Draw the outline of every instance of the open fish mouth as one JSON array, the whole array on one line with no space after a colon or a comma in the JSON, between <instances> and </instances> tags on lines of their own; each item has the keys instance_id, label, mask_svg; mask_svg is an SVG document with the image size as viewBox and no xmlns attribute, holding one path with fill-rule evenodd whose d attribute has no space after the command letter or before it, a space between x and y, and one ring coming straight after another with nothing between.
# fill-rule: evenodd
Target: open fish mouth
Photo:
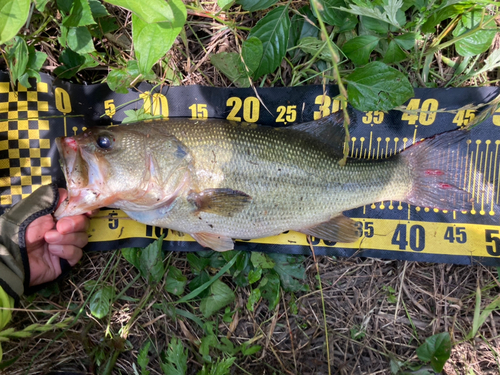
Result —
<instances>
[{"instance_id":1,"label":"open fish mouth","mask_svg":"<svg viewBox=\"0 0 500 375\"><path fill-rule=\"evenodd\" d=\"M68 190L73 189L85 188L88 184L88 169L86 161L83 159L77 143L73 137L61 137L56 139L56 143L60 156L60 162L67 184Z\"/></svg>"},{"instance_id":2,"label":"open fish mouth","mask_svg":"<svg viewBox=\"0 0 500 375\"><path fill-rule=\"evenodd\" d=\"M56 145L60 155L60 163L67 184L68 196L65 201L63 201L54 214L57 220L63 217L90 211L88 205L85 201L89 200L84 198L87 194L86 191L89 184L88 162L82 156L81 150L76 141L73 137L61 137L56 139Z\"/></svg>"}]
</instances>

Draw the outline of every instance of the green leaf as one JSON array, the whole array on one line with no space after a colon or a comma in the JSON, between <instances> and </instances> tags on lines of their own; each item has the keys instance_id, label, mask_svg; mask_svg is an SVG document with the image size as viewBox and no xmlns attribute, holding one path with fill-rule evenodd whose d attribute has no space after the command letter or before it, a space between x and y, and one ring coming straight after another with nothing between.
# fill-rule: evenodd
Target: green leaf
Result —
<instances>
[{"instance_id":1,"label":"green leaf","mask_svg":"<svg viewBox=\"0 0 500 375\"><path fill-rule=\"evenodd\" d=\"M252 75L253 73L258 67L263 55L263 45L259 38L251 37L244 41L242 45L242 56L244 63L240 63L241 67L240 70L242 70L245 75L248 76Z\"/></svg>"},{"instance_id":2,"label":"green leaf","mask_svg":"<svg viewBox=\"0 0 500 375\"><path fill-rule=\"evenodd\" d=\"M122 123L132 123L150 119L152 119L154 116L149 113L145 112L144 108L141 108L137 110L127 110L123 112L127 115L126 116L122 121Z\"/></svg>"},{"instance_id":3,"label":"green leaf","mask_svg":"<svg viewBox=\"0 0 500 375\"><path fill-rule=\"evenodd\" d=\"M15 36L7 45L5 49L11 77L13 83L17 82L20 77L25 73L28 65L29 58L29 54L27 45L25 41L20 36Z\"/></svg>"},{"instance_id":4,"label":"green leaf","mask_svg":"<svg viewBox=\"0 0 500 375\"><path fill-rule=\"evenodd\" d=\"M173 266L168 266L168 272L165 284L165 290L169 293L174 295L179 296L184 292L185 287L187 283L187 277L183 275L181 271L177 268Z\"/></svg>"},{"instance_id":5,"label":"green leaf","mask_svg":"<svg viewBox=\"0 0 500 375\"><path fill-rule=\"evenodd\" d=\"M149 362L149 357L148 353L151 343L150 341L146 341L143 346L140 350L138 354L137 359L138 364L141 369L141 375L149 375L150 371L147 370L147 366Z\"/></svg>"},{"instance_id":6,"label":"green leaf","mask_svg":"<svg viewBox=\"0 0 500 375\"><path fill-rule=\"evenodd\" d=\"M305 268L303 263L304 257L284 254L267 254L276 263L274 269L278 274L281 281L281 285L285 291L290 292L305 291L309 288L301 282L305 280Z\"/></svg>"},{"instance_id":7,"label":"green leaf","mask_svg":"<svg viewBox=\"0 0 500 375\"><path fill-rule=\"evenodd\" d=\"M252 284L260 280L262 275L262 268L258 268L254 270L250 270L248 274L248 281L251 285Z\"/></svg>"},{"instance_id":8,"label":"green leaf","mask_svg":"<svg viewBox=\"0 0 500 375\"><path fill-rule=\"evenodd\" d=\"M195 298L202 293L217 280L234 265L237 260L241 257L241 253L237 254L223 267L209 280L192 291L187 295L178 300L177 303L183 303L191 300ZM192 284L194 282L190 282L190 289Z\"/></svg>"},{"instance_id":9,"label":"green leaf","mask_svg":"<svg viewBox=\"0 0 500 375\"><path fill-rule=\"evenodd\" d=\"M73 27L77 27L90 25L95 23L94 18L93 20L91 9L88 0L73 0L71 8L68 17L63 20L63 25L68 28Z\"/></svg>"},{"instance_id":10,"label":"green leaf","mask_svg":"<svg viewBox=\"0 0 500 375\"><path fill-rule=\"evenodd\" d=\"M500 49L497 49L491 53L484 61L484 66L480 69L474 72L475 76L494 69L500 67ZM500 271L498 274L500 275Z\"/></svg>"},{"instance_id":11,"label":"green leaf","mask_svg":"<svg viewBox=\"0 0 500 375\"><path fill-rule=\"evenodd\" d=\"M67 36L67 43L69 48L75 52L82 55L88 53L95 51L94 45L92 39L90 32L87 27L81 26L83 27L73 27L69 28Z\"/></svg>"},{"instance_id":12,"label":"green leaf","mask_svg":"<svg viewBox=\"0 0 500 375\"><path fill-rule=\"evenodd\" d=\"M64 13L69 14L71 10L73 4L73 0L57 0L56 2L59 10Z\"/></svg>"},{"instance_id":13,"label":"green leaf","mask_svg":"<svg viewBox=\"0 0 500 375\"><path fill-rule=\"evenodd\" d=\"M246 73L241 69L241 58L239 54L235 52L221 52L223 53L214 54L210 55L210 60L213 66L220 71L230 79L236 86L241 88L250 86L250 82L248 77Z\"/></svg>"},{"instance_id":14,"label":"green leaf","mask_svg":"<svg viewBox=\"0 0 500 375\"><path fill-rule=\"evenodd\" d=\"M226 307L226 308L224 312L223 321L226 323L231 323L233 321L234 311L231 311L230 307Z\"/></svg>"},{"instance_id":15,"label":"green leaf","mask_svg":"<svg viewBox=\"0 0 500 375\"><path fill-rule=\"evenodd\" d=\"M316 38L319 32L319 28L315 25L316 19L312 12L308 6L305 6L299 9L299 14L294 14L291 20L291 24L289 38L288 48L289 50L297 45L301 39L308 37L312 37Z\"/></svg>"},{"instance_id":16,"label":"green leaf","mask_svg":"<svg viewBox=\"0 0 500 375\"><path fill-rule=\"evenodd\" d=\"M217 279L210 287L210 295L206 297L201 301L200 306L200 310L205 318L209 317L235 300L235 295L233 291L226 284L221 281Z\"/></svg>"},{"instance_id":17,"label":"green leaf","mask_svg":"<svg viewBox=\"0 0 500 375\"><path fill-rule=\"evenodd\" d=\"M37 10L41 13L43 13L48 2L52 0L35 0L35 6ZM0 43L1 45L1 41Z\"/></svg>"},{"instance_id":18,"label":"green leaf","mask_svg":"<svg viewBox=\"0 0 500 375\"><path fill-rule=\"evenodd\" d=\"M417 348L417 355L419 359L426 362L430 362L433 370L437 372L441 372L446 362L450 358L451 352L451 341L450 336L448 332L442 332L444 333L437 334L427 338L423 344Z\"/></svg>"},{"instance_id":19,"label":"green leaf","mask_svg":"<svg viewBox=\"0 0 500 375\"><path fill-rule=\"evenodd\" d=\"M351 30L353 30L357 24L358 20L356 16L347 12L341 11L337 8L346 6L345 0L317 0L322 9L320 12L323 19L327 24L340 27L339 33Z\"/></svg>"},{"instance_id":20,"label":"green leaf","mask_svg":"<svg viewBox=\"0 0 500 375\"><path fill-rule=\"evenodd\" d=\"M97 24L95 25L89 26L89 31L91 32L92 36L97 38L101 38L107 33L113 32L119 28L114 17L102 17L97 19Z\"/></svg>"},{"instance_id":21,"label":"green leaf","mask_svg":"<svg viewBox=\"0 0 500 375\"><path fill-rule=\"evenodd\" d=\"M407 57L406 55L395 40L391 40L389 44L387 49L383 55L383 62L387 64L391 64L399 62L403 60Z\"/></svg>"},{"instance_id":22,"label":"green leaf","mask_svg":"<svg viewBox=\"0 0 500 375\"><path fill-rule=\"evenodd\" d=\"M47 58L47 54L35 50L34 46L33 45L28 47L29 53L29 58L28 62L27 69L31 69L37 71L39 71L42 67Z\"/></svg>"},{"instance_id":23,"label":"green leaf","mask_svg":"<svg viewBox=\"0 0 500 375\"><path fill-rule=\"evenodd\" d=\"M414 47L416 35L415 33L404 33L406 34L399 35L394 38L394 41L402 48L406 50L410 50Z\"/></svg>"},{"instance_id":24,"label":"green leaf","mask_svg":"<svg viewBox=\"0 0 500 375\"><path fill-rule=\"evenodd\" d=\"M245 356L247 356L255 354L261 350L263 348L259 345L257 345L249 346L251 345L247 342L246 342L241 345L241 353Z\"/></svg>"},{"instance_id":25,"label":"green leaf","mask_svg":"<svg viewBox=\"0 0 500 375\"><path fill-rule=\"evenodd\" d=\"M247 304L246 306L249 311L253 312L255 304L261 299L261 292L260 288L256 288L252 290L248 298Z\"/></svg>"},{"instance_id":26,"label":"green leaf","mask_svg":"<svg viewBox=\"0 0 500 375\"><path fill-rule=\"evenodd\" d=\"M368 63L370 56L372 52L378 44L380 38L376 36L370 35L362 35L354 38L346 42L343 47L342 50L347 57L356 65L364 65Z\"/></svg>"},{"instance_id":27,"label":"green leaf","mask_svg":"<svg viewBox=\"0 0 500 375\"><path fill-rule=\"evenodd\" d=\"M269 305L269 310L272 311L274 310L279 302L280 298L280 278L277 272L271 270L261 281L259 285L259 289L261 290L262 297L268 301Z\"/></svg>"},{"instance_id":28,"label":"green leaf","mask_svg":"<svg viewBox=\"0 0 500 375\"><path fill-rule=\"evenodd\" d=\"M162 357L163 357L160 361L160 366L162 370L165 375L185 375L187 371L188 355L188 351L184 347L181 340L180 340L175 337L173 337L170 341L168 348L166 352Z\"/></svg>"},{"instance_id":29,"label":"green leaf","mask_svg":"<svg viewBox=\"0 0 500 375\"><path fill-rule=\"evenodd\" d=\"M15 37L21 28L26 22L29 14L30 0L0 0L0 45Z\"/></svg>"},{"instance_id":30,"label":"green leaf","mask_svg":"<svg viewBox=\"0 0 500 375\"><path fill-rule=\"evenodd\" d=\"M110 89L118 93L124 94L128 93L128 89L132 82L139 82L143 80L151 80L155 79L155 75L151 70L147 75L142 75L139 71L138 64L136 60L128 60L126 68L116 69L112 69L107 78L107 83Z\"/></svg>"},{"instance_id":31,"label":"green leaf","mask_svg":"<svg viewBox=\"0 0 500 375\"><path fill-rule=\"evenodd\" d=\"M243 9L249 11L253 12L254 11L268 9L273 5L279 0L236 0L236 4L237 4L241 5Z\"/></svg>"},{"instance_id":32,"label":"green leaf","mask_svg":"<svg viewBox=\"0 0 500 375\"><path fill-rule=\"evenodd\" d=\"M67 79L73 77L79 71L88 67L93 67L98 65L98 62L92 58L92 54L80 55L68 48L67 48L60 54L60 62L63 64L54 70L54 74L59 78L63 79Z\"/></svg>"},{"instance_id":33,"label":"green leaf","mask_svg":"<svg viewBox=\"0 0 500 375\"><path fill-rule=\"evenodd\" d=\"M290 25L290 20L287 6L280 6L275 8L268 13L261 19L257 23L252 29L247 39L254 37L258 38L262 42L263 50L263 55L258 67L252 75L256 79L264 75L275 71L281 63L285 55L288 41Z\"/></svg>"},{"instance_id":34,"label":"green leaf","mask_svg":"<svg viewBox=\"0 0 500 375\"><path fill-rule=\"evenodd\" d=\"M164 237L164 234L161 237L146 247L140 252L139 259L139 269L143 277L148 280L149 283L156 284L162 279L165 272L163 261L162 245Z\"/></svg>"},{"instance_id":35,"label":"green leaf","mask_svg":"<svg viewBox=\"0 0 500 375\"><path fill-rule=\"evenodd\" d=\"M323 41L316 37L305 37L299 41L297 46L303 51L313 56L317 55L319 59L332 62L332 55L329 48L328 49L327 41ZM338 51L337 46L333 44L334 48Z\"/></svg>"},{"instance_id":36,"label":"green leaf","mask_svg":"<svg viewBox=\"0 0 500 375\"><path fill-rule=\"evenodd\" d=\"M46 53L40 52L35 50L34 46L28 46L29 56L27 65L25 73L19 78L19 82L25 87L30 88L31 86L28 80L30 78L36 78L37 82L41 82L41 78L39 72L45 61L47 57Z\"/></svg>"},{"instance_id":37,"label":"green leaf","mask_svg":"<svg viewBox=\"0 0 500 375\"><path fill-rule=\"evenodd\" d=\"M92 15L94 19L97 18L102 17L109 16L109 14L106 9L99 0L89 0L89 3Z\"/></svg>"},{"instance_id":38,"label":"green leaf","mask_svg":"<svg viewBox=\"0 0 500 375\"><path fill-rule=\"evenodd\" d=\"M386 35L389 30L389 25L387 22L377 19L370 17L365 16L361 16L360 19L360 24L365 28L376 33Z\"/></svg>"},{"instance_id":39,"label":"green leaf","mask_svg":"<svg viewBox=\"0 0 500 375\"><path fill-rule=\"evenodd\" d=\"M234 266L231 270L233 278L232 280L237 286L242 287L249 285L248 278L248 274L252 268L250 260L251 252L244 251L240 251L239 256ZM228 252L224 252L224 256Z\"/></svg>"},{"instance_id":40,"label":"green leaf","mask_svg":"<svg viewBox=\"0 0 500 375\"><path fill-rule=\"evenodd\" d=\"M100 319L104 317L108 314L111 305L111 301L114 296L114 289L110 286L105 286L95 291L91 298L89 303L90 307L91 314L97 318Z\"/></svg>"},{"instance_id":41,"label":"green leaf","mask_svg":"<svg viewBox=\"0 0 500 375\"><path fill-rule=\"evenodd\" d=\"M218 0L217 3L220 8L224 11L230 8L234 2L234 0Z\"/></svg>"},{"instance_id":42,"label":"green leaf","mask_svg":"<svg viewBox=\"0 0 500 375\"><path fill-rule=\"evenodd\" d=\"M136 268L139 268L139 253L141 249L139 248L125 248L123 249L122 250L122 254L125 259Z\"/></svg>"},{"instance_id":43,"label":"green leaf","mask_svg":"<svg viewBox=\"0 0 500 375\"><path fill-rule=\"evenodd\" d=\"M482 53L489 49L498 30L495 26L492 16L484 16L484 22L491 20L486 27L473 32L464 38L457 41L455 45L457 53L458 53L462 56L474 56ZM460 21L457 26L453 31L453 35L457 37L469 32L479 26L482 15L482 10L465 14Z\"/></svg>"},{"instance_id":44,"label":"green leaf","mask_svg":"<svg viewBox=\"0 0 500 375\"><path fill-rule=\"evenodd\" d=\"M371 111L376 110L383 111L387 111L403 103L414 96L413 88L405 75L381 62L371 62L365 66L354 70L350 75L346 77L348 95L350 103L357 109L363 111Z\"/></svg>"},{"instance_id":45,"label":"green leaf","mask_svg":"<svg viewBox=\"0 0 500 375\"><path fill-rule=\"evenodd\" d=\"M236 357L228 357L230 358L222 359L218 359L216 363L212 364L209 368L205 365L201 368L203 369L196 375L229 375L230 373L230 369L236 359Z\"/></svg>"},{"instance_id":46,"label":"green leaf","mask_svg":"<svg viewBox=\"0 0 500 375\"><path fill-rule=\"evenodd\" d=\"M203 271L189 282L189 290L193 292L194 291L206 284L206 283L210 281L210 277L206 271ZM209 291L208 287L198 293L198 297L202 298L206 297L209 293Z\"/></svg>"},{"instance_id":47,"label":"green leaf","mask_svg":"<svg viewBox=\"0 0 500 375\"><path fill-rule=\"evenodd\" d=\"M182 0L170 0L171 9L174 13L175 19L173 22L169 22L149 23L144 21L139 17L133 15L132 19L133 41L140 72L144 74L148 73L154 64L168 52L182 29L186 20L187 12Z\"/></svg>"},{"instance_id":48,"label":"green leaf","mask_svg":"<svg viewBox=\"0 0 500 375\"><path fill-rule=\"evenodd\" d=\"M394 26L399 29L401 26L398 20L398 11L402 8L403 4L403 0L386 0L382 6L383 12L376 6L373 5L375 4L358 2L361 6L350 4L349 9L344 7L338 7L339 10L353 14L363 16L371 17L388 23Z\"/></svg>"},{"instance_id":49,"label":"green leaf","mask_svg":"<svg viewBox=\"0 0 500 375\"><path fill-rule=\"evenodd\" d=\"M275 263L270 257L263 253L257 252L252 252L251 255L251 261L252 265L256 268L268 269L272 269L275 265Z\"/></svg>"},{"instance_id":50,"label":"green leaf","mask_svg":"<svg viewBox=\"0 0 500 375\"><path fill-rule=\"evenodd\" d=\"M186 257L190 266L192 270L195 274L198 274L207 267L211 260L207 257L200 257L198 256L194 253L188 253Z\"/></svg>"},{"instance_id":51,"label":"green leaf","mask_svg":"<svg viewBox=\"0 0 500 375\"><path fill-rule=\"evenodd\" d=\"M463 13L473 3L467 2L469 3L447 5L449 2L444 2L446 6L437 9L428 16L427 17L425 22L422 27L422 33L432 33L436 32L435 27L443 21L456 15Z\"/></svg>"},{"instance_id":52,"label":"green leaf","mask_svg":"<svg viewBox=\"0 0 500 375\"><path fill-rule=\"evenodd\" d=\"M128 0L104 0L108 3L128 9L144 21L149 23L166 22L171 22L175 24L179 21L175 19L178 16L176 8L178 8L179 1L151 0L146 1Z\"/></svg>"}]
</instances>

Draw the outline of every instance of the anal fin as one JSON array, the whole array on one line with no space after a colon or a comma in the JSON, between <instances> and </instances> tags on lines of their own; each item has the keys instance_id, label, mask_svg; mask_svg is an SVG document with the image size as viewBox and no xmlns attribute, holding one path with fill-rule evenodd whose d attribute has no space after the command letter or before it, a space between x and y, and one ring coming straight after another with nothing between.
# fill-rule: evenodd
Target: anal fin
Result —
<instances>
[{"instance_id":1,"label":"anal fin","mask_svg":"<svg viewBox=\"0 0 500 375\"><path fill-rule=\"evenodd\" d=\"M188 201L196 207L198 211L201 211L229 217L240 212L250 203L252 198L247 194L243 192L227 188L218 188L214 189L206 189L199 193L192 192L187 196Z\"/></svg>"},{"instance_id":2,"label":"anal fin","mask_svg":"<svg viewBox=\"0 0 500 375\"><path fill-rule=\"evenodd\" d=\"M198 243L204 247L207 247L219 252L226 251L234 249L234 242L230 237L214 234L212 233L201 232L197 233L189 233Z\"/></svg>"},{"instance_id":3,"label":"anal fin","mask_svg":"<svg viewBox=\"0 0 500 375\"><path fill-rule=\"evenodd\" d=\"M328 221L308 228L298 230L299 232L316 237L317 238L337 242L355 242L359 237L358 228L355 221L341 214L334 217Z\"/></svg>"}]
</instances>

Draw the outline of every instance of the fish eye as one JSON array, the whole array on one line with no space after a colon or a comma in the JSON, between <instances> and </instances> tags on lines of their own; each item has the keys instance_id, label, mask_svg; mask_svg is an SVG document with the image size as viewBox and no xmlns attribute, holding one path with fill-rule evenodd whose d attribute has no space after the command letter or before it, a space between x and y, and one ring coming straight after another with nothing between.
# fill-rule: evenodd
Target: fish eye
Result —
<instances>
[{"instance_id":1,"label":"fish eye","mask_svg":"<svg viewBox=\"0 0 500 375\"><path fill-rule=\"evenodd\" d=\"M112 145L112 141L109 136L103 135L102 135L97 138L96 142L99 148L104 149L110 149Z\"/></svg>"}]
</instances>

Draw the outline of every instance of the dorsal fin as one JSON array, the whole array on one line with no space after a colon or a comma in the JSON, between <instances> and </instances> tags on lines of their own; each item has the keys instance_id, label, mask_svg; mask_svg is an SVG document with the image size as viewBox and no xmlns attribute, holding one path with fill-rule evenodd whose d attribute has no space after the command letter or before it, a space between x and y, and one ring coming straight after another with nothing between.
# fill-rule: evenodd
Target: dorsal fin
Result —
<instances>
[{"instance_id":1,"label":"dorsal fin","mask_svg":"<svg viewBox=\"0 0 500 375\"><path fill-rule=\"evenodd\" d=\"M330 115L314 121L293 125L287 128L292 130L306 133L321 141L331 147L339 156L343 155L344 142L345 140L344 118L342 110Z\"/></svg>"}]
</instances>

